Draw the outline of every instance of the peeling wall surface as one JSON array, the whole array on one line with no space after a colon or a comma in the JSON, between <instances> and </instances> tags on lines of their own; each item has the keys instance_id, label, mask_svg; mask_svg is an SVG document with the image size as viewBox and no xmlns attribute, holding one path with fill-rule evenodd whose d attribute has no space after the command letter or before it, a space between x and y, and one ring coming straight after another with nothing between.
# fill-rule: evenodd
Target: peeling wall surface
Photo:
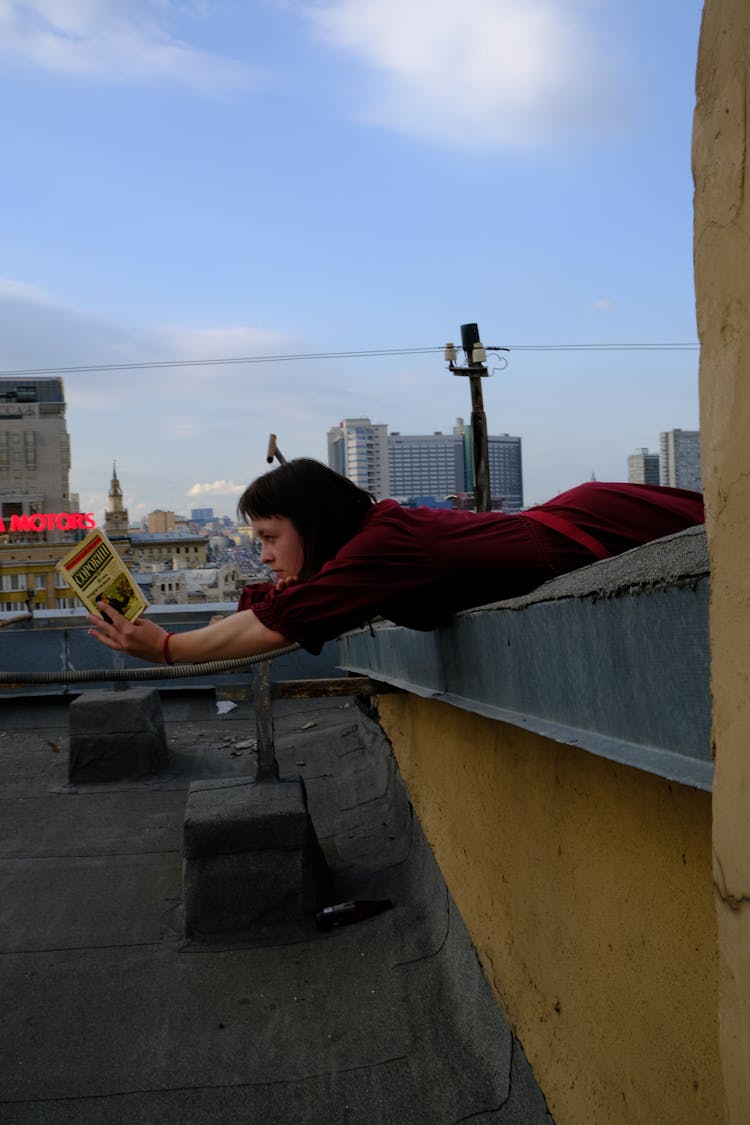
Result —
<instances>
[{"instance_id":1,"label":"peeling wall surface","mask_svg":"<svg viewBox=\"0 0 750 1125\"><path fill-rule=\"evenodd\" d=\"M526 1053L558 1125L658 1123L662 1125L712 1125L723 1121L718 1051L716 937L711 885L710 795L448 705L405 694L380 696L379 712L416 811L473 940L490 983Z\"/></svg>"},{"instance_id":2,"label":"peeling wall surface","mask_svg":"<svg viewBox=\"0 0 750 1125\"><path fill-rule=\"evenodd\" d=\"M750 725L750 448L750 166L748 155L748 122L750 118L750 7L746 0L707 0L704 8L696 88L697 96L693 140L695 195L694 253L698 328L701 345L700 387L702 456L711 572L710 630L715 759L713 811L714 872L720 963L720 1032L727 1121L744 1125L750 1118L750 770L748 729Z\"/></svg>"}]
</instances>

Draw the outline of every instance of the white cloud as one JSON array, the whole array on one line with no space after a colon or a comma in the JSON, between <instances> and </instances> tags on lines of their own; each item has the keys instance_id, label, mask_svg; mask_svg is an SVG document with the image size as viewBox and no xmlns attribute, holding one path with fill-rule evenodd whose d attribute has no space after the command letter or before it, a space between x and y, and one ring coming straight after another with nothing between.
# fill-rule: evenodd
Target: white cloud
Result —
<instances>
[{"instance_id":1,"label":"white cloud","mask_svg":"<svg viewBox=\"0 0 750 1125\"><path fill-rule=\"evenodd\" d=\"M247 488L246 484L237 484L232 481L222 480L216 480L209 483L196 483L189 488L186 495L190 497L198 497L210 495L231 496L239 495Z\"/></svg>"},{"instance_id":2,"label":"white cloud","mask_svg":"<svg viewBox=\"0 0 750 1125\"><path fill-rule=\"evenodd\" d=\"M175 359L199 360L275 354L288 348L288 343L280 333L241 325L192 329L176 325L160 325L150 330L156 352L164 353Z\"/></svg>"},{"instance_id":3,"label":"white cloud","mask_svg":"<svg viewBox=\"0 0 750 1125\"><path fill-rule=\"evenodd\" d=\"M614 306L614 302L608 299L599 299L594 301L591 307L594 312L610 311Z\"/></svg>"},{"instance_id":4,"label":"white cloud","mask_svg":"<svg viewBox=\"0 0 750 1125\"><path fill-rule=\"evenodd\" d=\"M573 132L608 130L619 117L616 75L620 61L613 46L596 30L591 0L423 0L328 0L309 13L319 34L332 46L354 54L375 72L364 117L406 134L463 147L492 146L524 146L568 138Z\"/></svg>"},{"instance_id":5,"label":"white cloud","mask_svg":"<svg viewBox=\"0 0 750 1125\"><path fill-rule=\"evenodd\" d=\"M88 79L135 82L146 80L173 82L204 89L224 89L247 84L253 79L249 67L193 47L171 33L167 26L170 15L179 13L172 0L14 0L0 0L0 56L21 60L45 70Z\"/></svg>"},{"instance_id":6,"label":"white cloud","mask_svg":"<svg viewBox=\"0 0 750 1125\"><path fill-rule=\"evenodd\" d=\"M6 298L17 299L34 303L54 305L59 304L54 298L40 287L27 282L4 278L0 278L0 298Z\"/></svg>"}]
</instances>

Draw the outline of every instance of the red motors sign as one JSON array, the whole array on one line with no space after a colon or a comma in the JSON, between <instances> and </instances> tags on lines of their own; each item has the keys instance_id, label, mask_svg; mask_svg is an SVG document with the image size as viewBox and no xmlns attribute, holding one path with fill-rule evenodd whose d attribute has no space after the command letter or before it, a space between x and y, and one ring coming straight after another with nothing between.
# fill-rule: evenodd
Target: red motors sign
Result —
<instances>
[{"instance_id":1,"label":"red motors sign","mask_svg":"<svg viewBox=\"0 0 750 1125\"><path fill-rule=\"evenodd\" d=\"M92 530L96 525L94 513L68 512L27 515L11 515L8 526L0 516L0 533L15 532L42 532L50 530L68 531L73 530Z\"/></svg>"}]
</instances>

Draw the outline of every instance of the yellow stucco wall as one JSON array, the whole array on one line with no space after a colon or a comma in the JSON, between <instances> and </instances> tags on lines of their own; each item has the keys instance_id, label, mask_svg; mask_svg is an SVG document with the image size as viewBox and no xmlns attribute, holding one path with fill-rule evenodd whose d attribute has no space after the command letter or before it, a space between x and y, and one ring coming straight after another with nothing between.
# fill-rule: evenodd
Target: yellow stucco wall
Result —
<instances>
[{"instance_id":1,"label":"yellow stucco wall","mask_svg":"<svg viewBox=\"0 0 750 1125\"><path fill-rule=\"evenodd\" d=\"M698 328L701 345L700 387L702 459L712 586L710 621L715 760L714 813L714 867L720 967L720 1028L727 1120L742 1125L750 1121L750 714L750 156L748 138L750 115L750 4L745 0L706 0L699 55L693 149L695 188L695 273Z\"/></svg>"},{"instance_id":2,"label":"yellow stucco wall","mask_svg":"<svg viewBox=\"0 0 750 1125\"><path fill-rule=\"evenodd\" d=\"M500 1003L523 1044L558 1125L637 1123L706 1125L723 1120L718 1050L716 937L711 878L710 796L440 703L406 695L381 696L378 708L414 805Z\"/></svg>"}]
</instances>

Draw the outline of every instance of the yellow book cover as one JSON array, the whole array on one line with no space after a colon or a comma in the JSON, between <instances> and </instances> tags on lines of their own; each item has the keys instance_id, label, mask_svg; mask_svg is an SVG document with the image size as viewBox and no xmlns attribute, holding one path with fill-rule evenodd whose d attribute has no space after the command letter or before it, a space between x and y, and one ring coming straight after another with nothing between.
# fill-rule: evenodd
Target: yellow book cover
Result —
<instances>
[{"instance_id":1,"label":"yellow book cover","mask_svg":"<svg viewBox=\"0 0 750 1125\"><path fill-rule=\"evenodd\" d=\"M129 620L135 620L147 607L147 603L124 562L105 533L101 529L95 528L57 563L57 569L66 582L89 611L101 617L102 613L96 604L99 600L107 602Z\"/></svg>"}]
</instances>

